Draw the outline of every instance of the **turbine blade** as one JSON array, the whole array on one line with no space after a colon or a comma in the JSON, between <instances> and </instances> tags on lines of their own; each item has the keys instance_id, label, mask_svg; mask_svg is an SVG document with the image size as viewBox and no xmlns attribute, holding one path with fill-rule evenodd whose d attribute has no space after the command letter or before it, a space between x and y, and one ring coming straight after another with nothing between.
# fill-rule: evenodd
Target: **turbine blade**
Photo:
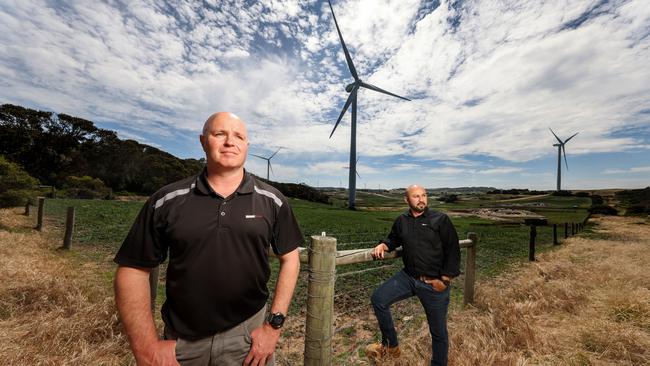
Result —
<instances>
[{"instance_id":1,"label":"turbine blade","mask_svg":"<svg viewBox=\"0 0 650 366\"><path fill-rule=\"evenodd\" d=\"M366 82L361 82L360 85L361 86L375 91L389 95L405 100L410 101L410 99L394 94L382 89L370 84L364 83Z\"/></svg>"},{"instance_id":2,"label":"turbine blade","mask_svg":"<svg viewBox=\"0 0 650 366\"><path fill-rule=\"evenodd\" d=\"M578 132L576 133L564 141L564 143L566 143L575 136L580 132Z\"/></svg>"},{"instance_id":3,"label":"turbine blade","mask_svg":"<svg viewBox=\"0 0 650 366\"><path fill-rule=\"evenodd\" d=\"M269 159L268 163L270 170L273 176L275 176L275 174L273 170L272 165L270 162L270 161Z\"/></svg>"},{"instance_id":4,"label":"turbine blade","mask_svg":"<svg viewBox=\"0 0 650 366\"><path fill-rule=\"evenodd\" d=\"M355 171L356 175L360 178L358 179L361 179L361 177L358 172L359 171Z\"/></svg>"},{"instance_id":5,"label":"turbine blade","mask_svg":"<svg viewBox=\"0 0 650 366\"><path fill-rule=\"evenodd\" d=\"M356 98L356 95L358 88L356 85L353 90L351 92L342 110L334 127L330 135L330 139L338 126L343 116L349 107L353 99Z\"/></svg>"},{"instance_id":6,"label":"turbine blade","mask_svg":"<svg viewBox=\"0 0 650 366\"><path fill-rule=\"evenodd\" d=\"M250 155L266 160L267 160L267 158L256 154L252 154L252 152Z\"/></svg>"},{"instance_id":7,"label":"turbine blade","mask_svg":"<svg viewBox=\"0 0 650 366\"><path fill-rule=\"evenodd\" d=\"M549 129L551 132L555 137L560 144L564 144L563 143L560 138L556 135L550 127L549 128Z\"/></svg>"},{"instance_id":8,"label":"turbine blade","mask_svg":"<svg viewBox=\"0 0 650 366\"><path fill-rule=\"evenodd\" d=\"M561 145L564 157L565 163L567 170L567 171L569 170L568 165L567 159L566 157L566 153L565 148L563 143L562 145Z\"/></svg>"},{"instance_id":9,"label":"turbine blade","mask_svg":"<svg viewBox=\"0 0 650 366\"><path fill-rule=\"evenodd\" d=\"M335 16L332 5L330 0L328 0L328 3L331 10L332 15L334 19L336 28L340 39L341 43L346 59L349 69L355 81L358 80L358 76L350 55L346 46L339 28L338 23Z\"/></svg>"},{"instance_id":10,"label":"turbine blade","mask_svg":"<svg viewBox=\"0 0 650 366\"><path fill-rule=\"evenodd\" d=\"M269 158L270 159L271 159L283 148L281 147L277 149Z\"/></svg>"}]
</instances>

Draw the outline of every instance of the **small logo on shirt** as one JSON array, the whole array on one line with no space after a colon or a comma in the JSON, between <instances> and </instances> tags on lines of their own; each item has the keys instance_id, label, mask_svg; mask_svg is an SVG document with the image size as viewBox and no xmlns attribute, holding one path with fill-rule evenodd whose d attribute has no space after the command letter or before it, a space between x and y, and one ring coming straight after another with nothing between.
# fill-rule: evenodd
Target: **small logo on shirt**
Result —
<instances>
[{"instance_id":1,"label":"small logo on shirt","mask_svg":"<svg viewBox=\"0 0 650 366\"><path fill-rule=\"evenodd\" d=\"M246 220L247 219L262 218L264 217L261 215L245 215Z\"/></svg>"},{"instance_id":2,"label":"small logo on shirt","mask_svg":"<svg viewBox=\"0 0 650 366\"><path fill-rule=\"evenodd\" d=\"M428 224L424 223L420 224L423 226L428 226Z\"/></svg>"}]
</instances>

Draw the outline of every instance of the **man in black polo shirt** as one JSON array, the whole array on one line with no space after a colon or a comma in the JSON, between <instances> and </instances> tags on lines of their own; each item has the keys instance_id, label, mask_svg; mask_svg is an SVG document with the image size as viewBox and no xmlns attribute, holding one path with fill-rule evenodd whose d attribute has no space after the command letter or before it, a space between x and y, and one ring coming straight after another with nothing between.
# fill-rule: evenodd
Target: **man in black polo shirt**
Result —
<instances>
[{"instance_id":1,"label":"man in black polo shirt","mask_svg":"<svg viewBox=\"0 0 650 366\"><path fill-rule=\"evenodd\" d=\"M405 192L405 200L410 208L395 220L388 238L375 247L372 254L375 259L382 259L386 251L391 251L401 246L404 269L382 284L373 294L371 300L382 335L381 343L369 345L366 349L367 356L376 360L385 356L399 357L400 353L397 336L390 311L390 305L416 295L424 307L432 339L432 356L431 365L447 365L448 339L446 320L450 291L450 280L460 274L460 251L457 233L450 219L444 213L428 210L426 190L418 185L410 185Z\"/></svg>"},{"instance_id":2,"label":"man in black polo shirt","mask_svg":"<svg viewBox=\"0 0 650 366\"><path fill-rule=\"evenodd\" d=\"M295 218L286 198L274 188L250 175L243 168L249 145L246 128L242 120L232 113L220 112L209 117L204 126L200 140L206 155L207 167L201 174L168 185L152 195L142 209L115 258L119 265L115 279L115 294L117 307L138 365L264 365L273 363L273 355L297 280L299 269L298 247L303 239ZM165 341L158 338L151 313L148 277L151 269L163 262L169 256L166 280L166 300L162 308L162 317L165 323ZM266 285L270 275L268 256L269 245L278 256L281 266L268 318L264 313L269 293Z\"/></svg>"}]
</instances>

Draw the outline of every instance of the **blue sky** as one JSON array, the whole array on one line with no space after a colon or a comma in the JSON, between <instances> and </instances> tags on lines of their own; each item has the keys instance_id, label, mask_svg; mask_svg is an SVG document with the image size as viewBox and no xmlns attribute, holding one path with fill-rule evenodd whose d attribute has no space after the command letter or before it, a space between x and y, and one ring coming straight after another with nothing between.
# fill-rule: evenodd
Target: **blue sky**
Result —
<instances>
[{"instance_id":1,"label":"blue sky","mask_svg":"<svg viewBox=\"0 0 650 366\"><path fill-rule=\"evenodd\" d=\"M569 171L562 167L563 189L638 188L650 185L650 7L647 1L495 1L333 0L341 31L362 80L408 98L409 102L363 89L359 94L357 188L400 187L416 182L431 187L488 186L507 188L555 189L557 153L549 126L562 138L581 132L567 144ZM181 158L203 156L197 138L204 119L214 111L231 110L248 122L252 153L268 156L280 147L284 147L273 159L274 180L324 186L346 186L350 138L349 111L331 139L329 135L346 99L345 86L352 82L326 1L108 1L104 2L72 1L3 0L0 4L0 101L84 117L127 138L154 145ZM267 162L250 156L246 168L264 177Z\"/></svg>"}]
</instances>

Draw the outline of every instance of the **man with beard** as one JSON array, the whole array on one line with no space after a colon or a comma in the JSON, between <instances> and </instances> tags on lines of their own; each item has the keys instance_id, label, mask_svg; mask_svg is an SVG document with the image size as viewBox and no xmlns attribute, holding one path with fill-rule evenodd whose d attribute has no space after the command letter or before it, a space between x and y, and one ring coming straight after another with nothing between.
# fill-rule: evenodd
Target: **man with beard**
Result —
<instances>
[{"instance_id":1,"label":"man with beard","mask_svg":"<svg viewBox=\"0 0 650 366\"><path fill-rule=\"evenodd\" d=\"M447 214L427 209L427 191L420 185L410 185L405 192L405 200L410 208L396 219L387 238L383 240L373 249L372 256L376 259L383 259L386 251L390 252L401 246L404 269L394 275L374 291L371 300L382 335L381 343L370 344L366 349L366 353L369 358L376 360L386 356L399 357L400 351L396 332L390 310L392 304L413 296L418 297L425 311L432 339L432 354L431 365L447 365L448 337L446 320L450 295L450 280L460 274L460 250L457 232Z\"/></svg>"}]
</instances>

